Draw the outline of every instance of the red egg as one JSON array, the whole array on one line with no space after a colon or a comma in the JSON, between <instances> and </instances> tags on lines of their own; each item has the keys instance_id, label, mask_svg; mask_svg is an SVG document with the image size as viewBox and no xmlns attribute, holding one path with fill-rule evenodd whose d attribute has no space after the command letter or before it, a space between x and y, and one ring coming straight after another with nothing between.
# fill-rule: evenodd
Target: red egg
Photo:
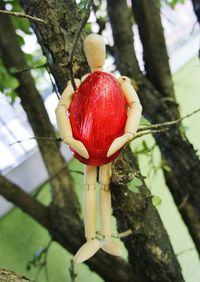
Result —
<instances>
[{"instance_id":1,"label":"red egg","mask_svg":"<svg viewBox=\"0 0 200 282\"><path fill-rule=\"evenodd\" d=\"M71 148L72 151L75 157L81 162L88 165L100 166L114 160L119 155L120 151L117 152L110 157L106 156L111 143L118 137L124 134L124 129L127 117L127 104L118 81L113 75L99 71L95 71L88 76L78 88L75 93L69 109L69 117L74 138L81 141L87 149L89 154L89 159L84 158Z\"/></svg>"}]
</instances>

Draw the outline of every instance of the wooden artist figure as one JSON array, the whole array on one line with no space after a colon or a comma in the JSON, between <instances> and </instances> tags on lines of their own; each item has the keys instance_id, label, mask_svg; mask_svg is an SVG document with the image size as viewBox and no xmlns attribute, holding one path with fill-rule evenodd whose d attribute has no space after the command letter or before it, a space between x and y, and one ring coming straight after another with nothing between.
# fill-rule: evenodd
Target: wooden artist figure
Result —
<instances>
[{"instance_id":1,"label":"wooden artist figure","mask_svg":"<svg viewBox=\"0 0 200 282\"><path fill-rule=\"evenodd\" d=\"M62 94L62 95L56 110L56 114L59 131L64 142L69 145L71 150L76 158L85 164L84 169L84 195L83 202L84 220L86 243L79 249L74 258L75 262L79 263L88 259L92 256L101 248L106 252L112 255L118 256L122 255L122 250L118 245L111 237L111 196L109 186L111 175L111 166L112 162L119 154L124 145L132 140L138 128L142 110L141 104L129 78L124 76L117 79L111 74L104 72L103 68L105 60L105 45L104 40L100 35L90 34L84 41L84 49L87 60L91 70L91 73L85 75L81 80L75 79L77 89L75 92L70 81ZM102 240L96 239L96 191L97 167L99 167L99 179L100 183L99 198L99 209L101 226Z\"/></svg>"}]
</instances>

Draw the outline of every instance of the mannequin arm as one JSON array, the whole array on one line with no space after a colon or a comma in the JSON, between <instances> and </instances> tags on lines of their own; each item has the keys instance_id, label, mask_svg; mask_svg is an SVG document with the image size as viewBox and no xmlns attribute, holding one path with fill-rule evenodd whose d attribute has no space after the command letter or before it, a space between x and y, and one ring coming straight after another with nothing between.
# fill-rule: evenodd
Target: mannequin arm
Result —
<instances>
[{"instance_id":1,"label":"mannequin arm","mask_svg":"<svg viewBox=\"0 0 200 282\"><path fill-rule=\"evenodd\" d=\"M74 94L74 90L70 80L67 86L64 90L55 111L58 127L61 137L65 143L69 145L82 156L87 159L89 156L88 152L83 143L73 138L72 130L68 116L67 112L69 108ZM76 85L78 86L80 85L80 81L79 79L75 79Z\"/></svg>"},{"instance_id":2,"label":"mannequin arm","mask_svg":"<svg viewBox=\"0 0 200 282\"><path fill-rule=\"evenodd\" d=\"M122 77L121 87L124 94L126 98L127 103L129 108L128 115L125 127L125 134L127 133L132 134L131 140L134 136L135 135L138 128L141 116L142 111L142 107L140 103L140 101L136 92L130 82L130 79L126 77Z\"/></svg>"},{"instance_id":3,"label":"mannequin arm","mask_svg":"<svg viewBox=\"0 0 200 282\"><path fill-rule=\"evenodd\" d=\"M128 106L129 107L127 120L125 126L125 134L115 139L111 145L108 151L107 156L108 157L112 155L117 151L123 147L126 143L132 140L138 128L141 116L142 111L142 107L141 105L137 94L132 86L128 77L122 77L118 79L122 90L127 102Z\"/></svg>"}]
</instances>

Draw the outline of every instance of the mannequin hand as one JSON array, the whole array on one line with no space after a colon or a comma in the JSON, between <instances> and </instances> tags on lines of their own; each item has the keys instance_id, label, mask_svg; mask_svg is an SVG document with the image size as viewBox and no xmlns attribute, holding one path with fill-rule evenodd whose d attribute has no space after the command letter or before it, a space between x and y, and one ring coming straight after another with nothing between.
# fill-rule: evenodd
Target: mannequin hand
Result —
<instances>
[{"instance_id":1,"label":"mannequin hand","mask_svg":"<svg viewBox=\"0 0 200 282\"><path fill-rule=\"evenodd\" d=\"M107 153L107 157L109 157L115 153L120 149L127 143L133 139L133 135L130 133L125 133L125 134L115 139L109 148L108 152Z\"/></svg>"},{"instance_id":2,"label":"mannequin hand","mask_svg":"<svg viewBox=\"0 0 200 282\"><path fill-rule=\"evenodd\" d=\"M64 142L74 149L77 153L86 159L90 158L89 157L88 151L87 150L83 143L81 141L77 140L72 137L68 137L64 139Z\"/></svg>"}]
</instances>

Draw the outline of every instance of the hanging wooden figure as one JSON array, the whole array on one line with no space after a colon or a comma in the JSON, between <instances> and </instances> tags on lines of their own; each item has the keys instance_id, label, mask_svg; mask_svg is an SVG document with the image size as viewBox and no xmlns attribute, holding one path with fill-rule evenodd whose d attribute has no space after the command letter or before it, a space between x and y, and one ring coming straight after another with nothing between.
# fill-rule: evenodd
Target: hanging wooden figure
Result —
<instances>
[{"instance_id":1,"label":"hanging wooden figure","mask_svg":"<svg viewBox=\"0 0 200 282\"><path fill-rule=\"evenodd\" d=\"M60 100L56 109L56 114L59 131L64 142L69 145L71 150L76 158L84 164L84 195L83 200L84 222L86 242L78 251L73 260L78 263L85 261L94 255L100 248L111 255L122 256L122 251L120 247L111 237L111 196L109 186L111 175L111 166L112 162L119 154L124 145L132 140L138 128L141 115L142 109L139 99L128 77L122 76L117 79L111 74L104 72L103 68L105 60L105 42L101 35L91 34L84 39L84 49L87 60L91 70L91 73L85 75L81 80L75 79L77 89L75 92L70 81L64 90ZM96 239L96 211L97 205L95 188L97 176L97 167L99 167L99 179L100 183L99 194L99 208L101 227L102 240Z\"/></svg>"}]
</instances>

